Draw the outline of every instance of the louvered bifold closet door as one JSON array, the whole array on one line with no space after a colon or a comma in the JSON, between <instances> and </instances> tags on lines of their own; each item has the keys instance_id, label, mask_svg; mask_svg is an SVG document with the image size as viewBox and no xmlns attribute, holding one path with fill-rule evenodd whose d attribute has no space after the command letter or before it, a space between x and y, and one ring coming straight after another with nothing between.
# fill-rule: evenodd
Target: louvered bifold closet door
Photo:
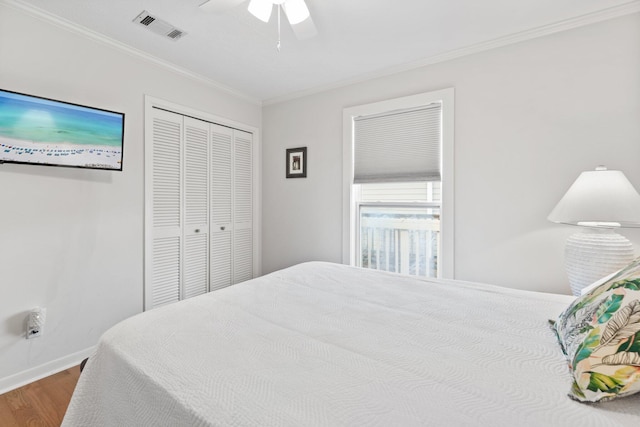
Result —
<instances>
[{"instance_id":1,"label":"louvered bifold closet door","mask_svg":"<svg viewBox=\"0 0 640 427\"><path fill-rule=\"evenodd\" d=\"M151 203L151 215L147 217L147 231L150 235L151 243L146 256L146 280L152 282L146 286L145 310L178 301L180 297L182 223L181 156L182 116L160 110L154 110L151 128L152 147L148 147L150 159L146 162L150 172L151 181L147 187Z\"/></svg>"},{"instance_id":2,"label":"louvered bifold closet door","mask_svg":"<svg viewBox=\"0 0 640 427\"><path fill-rule=\"evenodd\" d=\"M182 300L209 292L208 260L209 214L209 123L200 120L184 117L184 224L183 281Z\"/></svg>"},{"instance_id":3,"label":"louvered bifold closet door","mask_svg":"<svg viewBox=\"0 0 640 427\"><path fill-rule=\"evenodd\" d=\"M252 158L252 134L235 129L234 134L234 220L233 247L233 283L238 283L253 278L253 202L252 173L253 169Z\"/></svg>"},{"instance_id":4,"label":"louvered bifold closet door","mask_svg":"<svg viewBox=\"0 0 640 427\"><path fill-rule=\"evenodd\" d=\"M232 191L233 187L232 160L232 152L233 130L227 127L211 124L211 205L210 210L211 214L210 275L210 290L215 290L229 286L232 282L232 262L231 251L233 226L232 221Z\"/></svg>"}]
</instances>

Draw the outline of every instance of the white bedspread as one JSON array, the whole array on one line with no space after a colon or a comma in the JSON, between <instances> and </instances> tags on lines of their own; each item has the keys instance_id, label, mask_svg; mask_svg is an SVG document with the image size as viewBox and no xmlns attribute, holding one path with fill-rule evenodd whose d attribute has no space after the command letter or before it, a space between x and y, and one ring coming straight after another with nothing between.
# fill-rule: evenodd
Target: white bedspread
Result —
<instances>
[{"instance_id":1,"label":"white bedspread","mask_svg":"<svg viewBox=\"0 0 640 427\"><path fill-rule=\"evenodd\" d=\"M313 262L292 267L238 285L131 317L105 333L81 376L62 426L482 426L640 426L640 397L636 396L589 406L570 400L566 394L571 383L568 368L546 320L557 317L573 297L521 291L457 281L425 280L326 263Z\"/></svg>"}]
</instances>

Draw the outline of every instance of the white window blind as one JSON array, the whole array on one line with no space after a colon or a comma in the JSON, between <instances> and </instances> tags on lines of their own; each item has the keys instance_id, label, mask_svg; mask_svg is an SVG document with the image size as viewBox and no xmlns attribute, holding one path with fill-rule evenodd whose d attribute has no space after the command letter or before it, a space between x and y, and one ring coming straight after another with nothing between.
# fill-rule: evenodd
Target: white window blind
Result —
<instances>
[{"instance_id":1,"label":"white window blind","mask_svg":"<svg viewBox=\"0 0 640 427\"><path fill-rule=\"evenodd\" d=\"M433 103L428 105L416 108L392 111L381 114L354 118L354 183L380 182L437 181L441 180L440 167L442 103Z\"/></svg>"}]
</instances>

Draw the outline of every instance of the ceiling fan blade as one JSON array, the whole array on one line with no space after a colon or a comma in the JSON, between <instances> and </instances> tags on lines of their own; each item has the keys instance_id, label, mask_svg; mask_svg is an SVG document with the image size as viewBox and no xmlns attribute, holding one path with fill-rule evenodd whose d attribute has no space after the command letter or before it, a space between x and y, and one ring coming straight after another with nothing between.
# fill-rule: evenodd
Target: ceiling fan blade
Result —
<instances>
[{"instance_id":1,"label":"ceiling fan blade","mask_svg":"<svg viewBox=\"0 0 640 427\"><path fill-rule=\"evenodd\" d=\"M246 0L205 0L199 7L203 10L209 12L220 13L225 11L231 8L236 6Z\"/></svg>"},{"instance_id":2,"label":"ceiling fan blade","mask_svg":"<svg viewBox=\"0 0 640 427\"><path fill-rule=\"evenodd\" d=\"M316 36L318 32L313 21L310 15L308 18L301 22L292 26L293 31L297 38L301 40L307 39Z\"/></svg>"},{"instance_id":3,"label":"ceiling fan blade","mask_svg":"<svg viewBox=\"0 0 640 427\"><path fill-rule=\"evenodd\" d=\"M269 22L273 7L273 2L269 0L251 0L251 1L248 7L248 11L257 18L265 22Z\"/></svg>"},{"instance_id":4,"label":"ceiling fan blade","mask_svg":"<svg viewBox=\"0 0 640 427\"><path fill-rule=\"evenodd\" d=\"M296 25L309 18L310 14L304 0L286 0L281 4L284 10L291 25Z\"/></svg>"}]
</instances>

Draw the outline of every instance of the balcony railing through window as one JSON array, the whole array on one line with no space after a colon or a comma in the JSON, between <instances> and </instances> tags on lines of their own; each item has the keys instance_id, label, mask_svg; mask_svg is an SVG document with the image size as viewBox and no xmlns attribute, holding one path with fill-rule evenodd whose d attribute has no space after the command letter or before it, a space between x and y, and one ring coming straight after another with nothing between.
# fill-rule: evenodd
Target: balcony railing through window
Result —
<instances>
[{"instance_id":1,"label":"balcony railing through window","mask_svg":"<svg viewBox=\"0 0 640 427\"><path fill-rule=\"evenodd\" d=\"M440 209L438 204L373 204L360 204L358 217L360 230L359 249L360 258L359 262L362 267L425 277L438 277L438 251L440 244Z\"/></svg>"}]
</instances>

